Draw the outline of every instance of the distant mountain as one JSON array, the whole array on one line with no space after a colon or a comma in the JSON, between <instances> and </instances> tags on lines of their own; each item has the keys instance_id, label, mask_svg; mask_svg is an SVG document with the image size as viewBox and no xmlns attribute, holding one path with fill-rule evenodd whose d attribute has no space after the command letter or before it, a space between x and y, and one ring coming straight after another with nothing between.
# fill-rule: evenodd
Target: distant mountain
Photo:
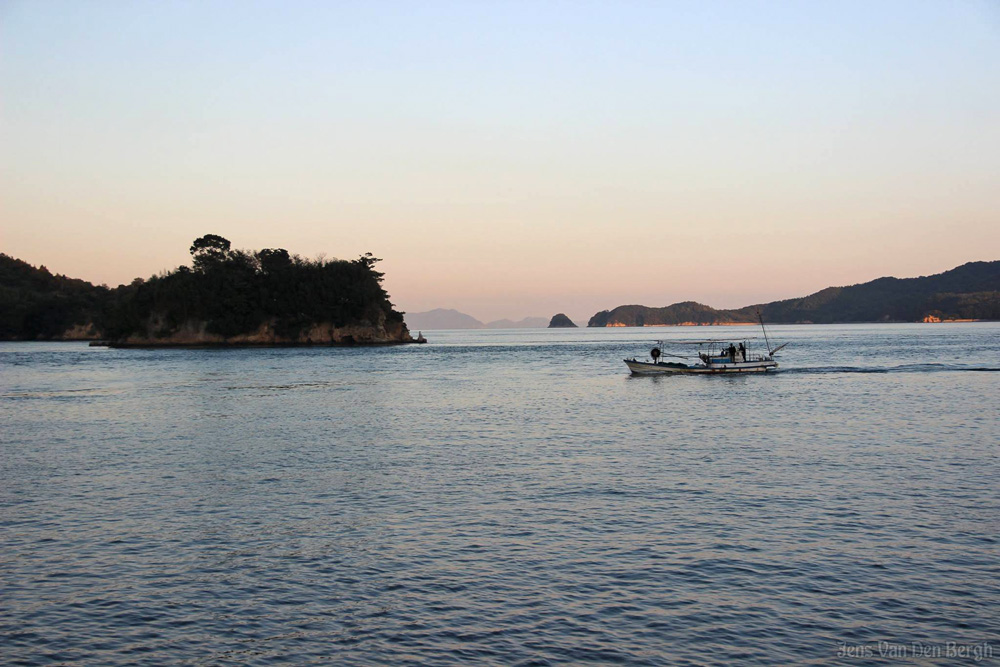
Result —
<instances>
[{"instance_id":1,"label":"distant mountain","mask_svg":"<svg viewBox=\"0 0 1000 667\"><path fill-rule=\"evenodd\" d=\"M518 321L514 321L507 319L503 319L489 322L485 326L490 329L511 329L534 328L545 328L548 322L545 318L537 317L527 317Z\"/></svg>"},{"instance_id":2,"label":"distant mountain","mask_svg":"<svg viewBox=\"0 0 1000 667\"><path fill-rule=\"evenodd\" d=\"M553 316L548 324L548 328L577 328L577 326L569 317L562 313L560 313Z\"/></svg>"},{"instance_id":3,"label":"distant mountain","mask_svg":"<svg viewBox=\"0 0 1000 667\"><path fill-rule=\"evenodd\" d=\"M438 309L417 313L406 313L405 317L408 327L413 330L464 329L508 329L531 328L544 328L548 322L545 318L535 317L527 317L518 321L503 319L484 323L473 317L453 309Z\"/></svg>"},{"instance_id":4,"label":"distant mountain","mask_svg":"<svg viewBox=\"0 0 1000 667\"><path fill-rule=\"evenodd\" d=\"M481 329L487 327L484 323L468 315L452 309L443 309L439 308L430 311L415 313L405 313L405 319L409 328L413 330L465 329Z\"/></svg>"},{"instance_id":5,"label":"distant mountain","mask_svg":"<svg viewBox=\"0 0 1000 667\"><path fill-rule=\"evenodd\" d=\"M719 310L691 301L678 303L662 308L628 305L595 314L588 323L589 327L732 324L756 322L758 308L768 323L906 322L965 319L1000 320L1000 261L986 262L972 262L943 273L916 278L901 279L889 277L845 287L830 287L808 296L729 310Z\"/></svg>"}]
</instances>

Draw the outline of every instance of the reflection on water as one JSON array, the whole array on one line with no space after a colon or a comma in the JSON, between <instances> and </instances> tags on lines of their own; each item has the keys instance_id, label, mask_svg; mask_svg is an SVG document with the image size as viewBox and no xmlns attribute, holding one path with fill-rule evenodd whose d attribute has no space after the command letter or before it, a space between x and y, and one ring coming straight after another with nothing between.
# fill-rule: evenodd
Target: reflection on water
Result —
<instances>
[{"instance_id":1,"label":"reflection on water","mask_svg":"<svg viewBox=\"0 0 1000 667\"><path fill-rule=\"evenodd\" d=\"M34 663L438 662L832 663L841 642L997 642L1000 592L998 374L999 363L1000 325L773 326L772 338L790 342L777 375L631 378L621 359L646 354L656 340L692 338L688 329L426 332L431 344L381 349L110 350L77 344L0 344L0 502L3 506L0 575L4 661ZM728 326L719 336L754 335Z\"/></svg>"}]
</instances>

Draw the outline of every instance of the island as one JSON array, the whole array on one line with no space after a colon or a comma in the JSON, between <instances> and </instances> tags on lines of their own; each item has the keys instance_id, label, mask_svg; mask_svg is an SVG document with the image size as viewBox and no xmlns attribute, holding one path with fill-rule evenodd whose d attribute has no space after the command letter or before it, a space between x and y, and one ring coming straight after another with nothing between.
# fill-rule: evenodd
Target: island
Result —
<instances>
[{"instance_id":1,"label":"island","mask_svg":"<svg viewBox=\"0 0 1000 667\"><path fill-rule=\"evenodd\" d=\"M140 278L114 289L50 273L45 267L35 268L19 260L0 254L0 338L7 340L98 340L115 347L148 347L401 344L414 342L404 321L404 314L395 309L382 285L383 274L374 268L379 259L368 253L354 260L308 260L280 248L255 251L233 249L228 239L210 233L195 240L190 249L192 264L145 280Z\"/></svg>"},{"instance_id":2,"label":"island","mask_svg":"<svg viewBox=\"0 0 1000 667\"><path fill-rule=\"evenodd\" d=\"M954 321L1000 320L1000 261L968 263L951 270L935 275L903 279L888 277L846 287L830 287L804 297L753 305L731 310L716 309L693 301L682 302L659 308L636 305L625 305L596 313L588 322L588 327L735 325L757 323L758 313L769 323L941 322Z\"/></svg>"},{"instance_id":3,"label":"island","mask_svg":"<svg viewBox=\"0 0 1000 667\"><path fill-rule=\"evenodd\" d=\"M563 313L558 313L552 317L548 325L548 328L577 328L577 325Z\"/></svg>"}]
</instances>

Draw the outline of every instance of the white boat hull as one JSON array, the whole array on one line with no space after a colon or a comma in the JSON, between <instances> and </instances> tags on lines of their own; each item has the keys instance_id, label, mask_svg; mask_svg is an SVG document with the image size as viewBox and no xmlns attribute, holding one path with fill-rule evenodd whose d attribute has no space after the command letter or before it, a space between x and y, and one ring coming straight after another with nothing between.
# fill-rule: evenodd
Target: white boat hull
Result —
<instances>
[{"instance_id":1,"label":"white boat hull","mask_svg":"<svg viewBox=\"0 0 1000 667\"><path fill-rule=\"evenodd\" d=\"M660 362L656 363L626 359L624 361L633 375L701 374L725 374L763 372L777 369L778 363L772 360L767 360L714 364L702 364L690 365Z\"/></svg>"}]
</instances>

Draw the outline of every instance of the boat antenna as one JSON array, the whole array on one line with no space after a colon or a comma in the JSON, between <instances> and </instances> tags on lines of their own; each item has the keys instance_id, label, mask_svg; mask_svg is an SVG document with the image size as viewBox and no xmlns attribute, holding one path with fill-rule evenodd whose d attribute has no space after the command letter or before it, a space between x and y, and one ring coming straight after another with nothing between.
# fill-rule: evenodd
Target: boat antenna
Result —
<instances>
[{"instance_id":1,"label":"boat antenna","mask_svg":"<svg viewBox=\"0 0 1000 667\"><path fill-rule=\"evenodd\" d=\"M763 334L765 339L765 343L767 347L769 356L773 354L772 350L770 346L763 320L761 311L758 307L757 312L758 318L761 325Z\"/></svg>"}]
</instances>

